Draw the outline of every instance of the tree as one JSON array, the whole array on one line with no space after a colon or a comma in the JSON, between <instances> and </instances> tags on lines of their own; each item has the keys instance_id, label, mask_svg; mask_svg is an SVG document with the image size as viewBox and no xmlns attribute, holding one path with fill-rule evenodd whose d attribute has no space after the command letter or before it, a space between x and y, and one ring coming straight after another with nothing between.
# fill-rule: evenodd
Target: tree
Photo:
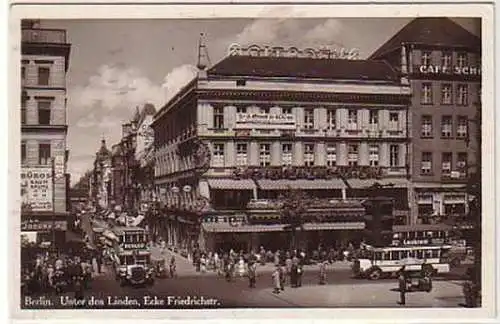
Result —
<instances>
[{"instance_id":1,"label":"tree","mask_svg":"<svg viewBox=\"0 0 500 324\"><path fill-rule=\"evenodd\" d=\"M281 223L286 224L283 229L291 233L291 237L290 246L291 250L295 250L300 246L298 236L299 232L304 230L305 216L310 204L310 197L303 191L289 188L286 195L280 197L282 204L280 212Z\"/></svg>"}]
</instances>

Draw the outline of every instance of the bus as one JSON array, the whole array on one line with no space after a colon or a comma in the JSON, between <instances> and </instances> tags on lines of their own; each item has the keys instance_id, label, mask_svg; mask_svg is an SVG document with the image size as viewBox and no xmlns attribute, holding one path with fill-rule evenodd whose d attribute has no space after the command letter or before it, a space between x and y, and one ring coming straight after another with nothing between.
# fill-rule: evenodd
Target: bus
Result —
<instances>
[{"instance_id":1,"label":"bus","mask_svg":"<svg viewBox=\"0 0 500 324\"><path fill-rule=\"evenodd\" d=\"M153 268L151 265L151 253L148 247L148 240L149 236L146 230L140 227L115 226L109 230L113 235L108 235L113 243L113 258L115 262L115 276L122 286L129 284L133 285L150 284L154 284Z\"/></svg>"},{"instance_id":2,"label":"bus","mask_svg":"<svg viewBox=\"0 0 500 324\"><path fill-rule=\"evenodd\" d=\"M385 277L394 277L403 265L407 272L421 272L423 263L431 266L434 274L440 273L447 273L451 270L448 260L451 246L446 244L411 246L406 246L374 247L366 244L362 244L360 253L353 263L352 270L355 277L365 278L376 280Z\"/></svg>"}]
</instances>

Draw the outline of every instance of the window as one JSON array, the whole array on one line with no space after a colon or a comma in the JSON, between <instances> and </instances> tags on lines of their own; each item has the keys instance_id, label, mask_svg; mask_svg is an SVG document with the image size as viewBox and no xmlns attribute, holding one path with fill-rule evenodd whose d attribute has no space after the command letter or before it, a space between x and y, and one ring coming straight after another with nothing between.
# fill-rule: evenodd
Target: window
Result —
<instances>
[{"instance_id":1,"label":"window","mask_svg":"<svg viewBox=\"0 0 500 324\"><path fill-rule=\"evenodd\" d=\"M390 167L395 167L399 166L399 146L397 145L390 145L389 149L390 157Z\"/></svg>"},{"instance_id":2,"label":"window","mask_svg":"<svg viewBox=\"0 0 500 324\"><path fill-rule=\"evenodd\" d=\"M450 116L442 116L441 123L441 137L444 138L450 138L452 135L452 117Z\"/></svg>"},{"instance_id":3,"label":"window","mask_svg":"<svg viewBox=\"0 0 500 324\"><path fill-rule=\"evenodd\" d=\"M424 83L422 84L421 95L421 103L424 104L432 104L432 84L430 83Z\"/></svg>"},{"instance_id":4,"label":"window","mask_svg":"<svg viewBox=\"0 0 500 324\"><path fill-rule=\"evenodd\" d=\"M41 85L49 85L50 72L50 68L46 67L39 67L38 70L38 84Z\"/></svg>"},{"instance_id":5,"label":"window","mask_svg":"<svg viewBox=\"0 0 500 324\"><path fill-rule=\"evenodd\" d=\"M292 143L285 143L283 144L282 145L282 150L281 161L282 165L288 166L292 165L293 161Z\"/></svg>"},{"instance_id":6,"label":"window","mask_svg":"<svg viewBox=\"0 0 500 324\"><path fill-rule=\"evenodd\" d=\"M312 109L305 109L304 112L304 128L307 129L313 129L314 127L314 110Z\"/></svg>"},{"instance_id":7,"label":"window","mask_svg":"<svg viewBox=\"0 0 500 324\"><path fill-rule=\"evenodd\" d=\"M27 155L27 151L26 142L22 141L21 144L21 164L25 164L26 162Z\"/></svg>"},{"instance_id":8,"label":"window","mask_svg":"<svg viewBox=\"0 0 500 324\"><path fill-rule=\"evenodd\" d=\"M357 128L357 110L348 110L348 129L352 130L356 130Z\"/></svg>"},{"instance_id":9,"label":"window","mask_svg":"<svg viewBox=\"0 0 500 324\"><path fill-rule=\"evenodd\" d=\"M336 127L336 110L327 110L327 116L328 130L334 130Z\"/></svg>"},{"instance_id":10,"label":"window","mask_svg":"<svg viewBox=\"0 0 500 324\"><path fill-rule=\"evenodd\" d=\"M423 51L425 52L422 52L421 63L421 65L426 66L426 67L432 65L432 52L427 51Z\"/></svg>"},{"instance_id":11,"label":"window","mask_svg":"<svg viewBox=\"0 0 500 324\"><path fill-rule=\"evenodd\" d=\"M369 165L372 166L378 166L379 164L379 146L377 145L370 145L369 148Z\"/></svg>"},{"instance_id":12,"label":"window","mask_svg":"<svg viewBox=\"0 0 500 324\"><path fill-rule=\"evenodd\" d=\"M336 145L334 144L327 144L326 151L327 156L326 157L327 166L331 167L336 166Z\"/></svg>"},{"instance_id":13,"label":"window","mask_svg":"<svg viewBox=\"0 0 500 324\"><path fill-rule=\"evenodd\" d=\"M304 147L304 162L305 166L313 166L314 164L314 144L305 144Z\"/></svg>"},{"instance_id":14,"label":"window","mask_svg":"<svg viewBox=\"0 0 500 324\"><path fill-rule=\"evenodd\" d=\"M468 129L468 117L466 116L458 116L457 121L457 137L462 138L463 138L467 137Z\"/></svg>"},{"instance_id":15,"label":"window","mask_svg":"<svg viewBox=\"0 0 500 324\"><path fill-rule=\"evenodd\" d=\"M236 111L238 113L246 113L247 111L247 107L241 106L237 106Z\"/></svg>"},{"instance_id":16,"label":"window","mask_svg":"<svg viewBox=\"0 0 500 324\"><path fill-rule=\"evenodd\" d=\"M460 68L466 67L468 64L468 62L467 53L459 53L457 59L457 66Z\"/></svg>"},{"instance_id":17,"label":"window","mask_svg":"<svg viewBox=\"0 0 500 324\"><path fill-rule=\"evenodd\" d=\"M292 113L292 108L288 107L284 107L286 108L282 108L282 113L286 115L291 115Z\"/></svg>"},{"instance_id":18,"label":"window","mask_svg":"<svg viewBox=\"0 0 500 324\"><path fill-rule=\"evenodd\" d=\"M369 124L372 125L377 125L378 123L378 110L370 110L369 113Z\"/></svg>"},{"instance_id":19,"label":"window","mask_svg":"<svg viewBox=\"0 0 500 324\"><path fill-rule=\"evenodd\" d=\"M247 144L245 143L237 143L236 147L237 149L237 151L236 162L238 166L246 166L248 163L248 157Z\"/></svg>"},{"instance_id":20,"label":"window","mask_svg":"<svg viewBox=\"0 0 500 324\"><path fill-rule=\"evenodd\" d=\"M354 144L349 144L348 147L348 165L351 166L357 166L358 164L358 145Z\"/></svg>"},{"instance_id":21,"label":"window","mask_svg":"<svg viewBox=\"0 0 500 324\"><path fill-rule=\"evenodd\" d=\"M431 115L424 115L422 116L421 127L421 137L433 137L432 117Z\"/></svg>"},{"instance_id":22,"label":"window","mask_svg":"<svg viewBox=\"0 0 500 324\"><path fill-rule=\"evenodd\" d=\"M424 175L431 174L432 172L432 153L430 152L422 152L422 153L421 174Z\"/></svg>"},{"instance_id":23,"label":"window","mask_svg":"<svg viewBox=\"0 0 500 324\"><path fill-rule=\"evenodd\" d=\"M270 112L270 107L260 107L260 113L265 114L269 114Z\"/></svg>"},{"instance_id":24,"label":"window","mask_svg":"<svg viewBox=\"0 0 500 324\"><path fill-rule=\"evenodd\" d=\"M445 71L451 67L452 63L452 54L448 52L443 52L442 55L442 62L441 64L444 69L445 67Z\"/></svg>"},{"instance_id":25,"label":"window","mask_svg":"<svg viewBox=\"0 0 500 324\"><path fill-rule=\"evenodd\" d=\"M49 125L51 120L51 102L49 101L38 101L38 123L41 125Z\"/></svg>"},{"instance_id":26,"label":"window","mask_svg":"<svg viewBox=\"0 0 500 324\"><path fill-rule=\"evenodd\" d=\"M26 107L27 103L27 98L24 94L21 98L21 124L26 124L27 115L27 111Z\"/></svg>"},{"instance_id":27,"label":"window","mask_svg":"<svg viewBox=\"0 0 500 324\"><path fill-rule=\"evenodd\" d=\"M452 85L450 84L443 84L441 88L441 103L444 104L452 104Z\"/></svg>"},{"instance_id":28,"label":"window","mask_svg":"<svg viewBox=\"0 0 500 324\"><path fill-rule=\"evenodd\" d=\"M237 86L245 86L246 84L246 80L237 80L236 83Z\"/></svg>"},{"instance_id":29,"label":"window","mask_svg":"<svg viewBox=\"0 0 500 324\"><path fill-rule=\"evenodd\" d=\"M259 154L260 166L269 166L271 162L270 144L260 144L260 150Z\"/></svg>"},{"instance_id":30,"label":"window","mask_svg":"<svg viewBox=\"0 0 500 324\"><path fill-rule=\"evenodd\" d=\"M42 165L49 165L51 161L50 162L51 154L51 148L49 143L43 143L39 144L39 164Z\"/></svg>"},{"instance_id":31,"label":"window","mask_svg":"<svg viewBox=\"0 0 500 324\"><path fill-rule=\"evenodd\" d=\"M460 105L464 105L464 106L468 104L468 85L466 84L460 84L458 85L457 96L457 104Z\"/></svg>"},{"instance_id":32,"label":"window","mask_svg":"<svg viewBox=\"0 0 500 324\"><path fill-rule=\"evenodd\" d=\"M223 129L224 127L224 107L214 107L213 112L214 110L214 128L217 129Z\"/></svg>"},{"instance_id":33,"label":"window","mask_svg":"<svg viewBox=\"0 0 500 324\"><path fill-rule=\"evenodd\" d=\"M398 122L399 118L399 114L397 113L390 113L389 116L389 121L392 122Z\"/></svg>"},{"instance_id":34,"label":"window","mask_svg":"<svg viewBox=\"0 0 500 324\"><path fill-rule=\"evenodd\" d=\"M224 167L224 144L222 143L214 143L213 146L213 166L216 167Z\"/></svg>"},{"instance_id":35,"label":"window","mask_svg":"<svg viewBox=\"0 0 500 324\"><path fill-rule=\"evenodd\" d=\"M457 156L457 168L461 174L461 175L465 175L467 171L467 161L468 157L466 152L459 152Z\"/></svg>"},{"instance_id":36,"label":"window","mask_svg":"<svg viewBox=\"0 0 500 324\"><path fill-rule=\"evenodd\" d=\"M443 152L442 154L442 158L441 171L443 175L449 175L451 172L452 157L452 153L448 152Z\"/></svg>"},{"instance_id":37,"label":"window","mask_svg":"<svg viewBox=\"0 0 500 324\"><path fill-rule=\"evenodd\" d=\"M23 82L25 80L26 76L26 68L27 67L23 66L21 68L21 81Z\"/></svg>"}]
</instances>

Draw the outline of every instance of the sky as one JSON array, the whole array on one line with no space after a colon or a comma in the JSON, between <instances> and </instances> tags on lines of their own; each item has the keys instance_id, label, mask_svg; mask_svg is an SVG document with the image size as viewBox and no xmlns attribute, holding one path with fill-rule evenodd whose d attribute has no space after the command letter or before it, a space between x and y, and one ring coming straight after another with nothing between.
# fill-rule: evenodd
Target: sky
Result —
<instances>
[{"instance_id":1,"label":"sky","mask_svg":"<svg viewBox=\"0 0 500 324\"><path fill-rule=\"evenodd\" d=\"M121 124L131 119L137 107L151 102L158 110L176 92L195 77L199 35L203 32L211 64L215 64L225 57L229 44L236 43L243 45L253 44L279 46L295 46L299 48L329 46L351 48L358 48L361 58L366 58L411 20L407 18L394 18L288 19L197 19L133 20L51 20L41 21L41 27L66 29L68 42L72 44L67 79L67 112L69 129L67 143L70 154L68 169L73 185L91 167L102 138L106 139L108 148L119 141L121 136ZM477 21L465 18L453 19L474 34L480 34Z\"/></svg>"}]
</instances>

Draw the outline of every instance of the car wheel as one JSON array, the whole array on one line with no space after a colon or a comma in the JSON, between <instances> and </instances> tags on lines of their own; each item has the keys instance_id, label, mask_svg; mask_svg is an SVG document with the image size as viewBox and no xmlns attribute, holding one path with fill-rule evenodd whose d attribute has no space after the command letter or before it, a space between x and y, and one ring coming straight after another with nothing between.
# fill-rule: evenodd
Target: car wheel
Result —
<instances>
[{"instance_id":1,"label":"car wheel","mask_svg":"<svg viewBox=\"0 0 500 324\"><path fill-rule=\"evenodd\" d=\"M379 269L375 269L371 271L369 275L369 279L372 280L377 280L381 278L382 276L382 271Z\"/></svg>"}]
</instances>

